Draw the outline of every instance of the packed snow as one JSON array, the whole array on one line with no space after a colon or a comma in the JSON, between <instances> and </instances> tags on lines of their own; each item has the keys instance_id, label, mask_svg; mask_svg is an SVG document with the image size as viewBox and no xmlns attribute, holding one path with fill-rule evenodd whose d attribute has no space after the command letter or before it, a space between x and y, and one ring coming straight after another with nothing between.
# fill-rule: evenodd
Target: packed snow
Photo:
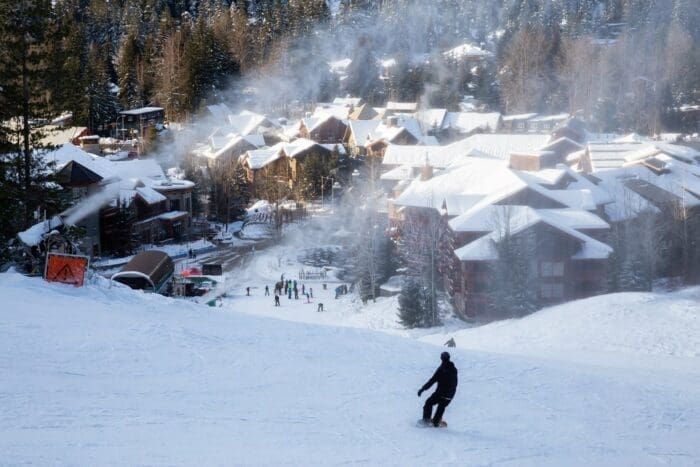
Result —
<instances>
[{"instance_id":1,"label":"packed snow","mask_svg":"<svg viewBox=\"0 0 700 467\"><path fill-rule=\"evenodd\" d=\"M699 288L666 294L621 294L594 298L544 310L527 318L471 328L454 320L437 329L405 331L396 322L396 296L363 305L353 293L334 298L339 282L330 268L327 278L304 282L305 288L313 287L314 299L283 297L279 308L262 292L283 274L293 279L300 270L294 249L280 247L251 253L240 269L226 277L228 290L221 307L210 307L113 286L97 276L83 289L49 283L12 273L0 274L0 293L5 301L0 313L0 400L0 456L3 464L100 465L546 465L696 465L700 460L700 401ZM450 350L461 377L458 394L446 411L447 429L416 428L423 401L415 393L439 364L440 345L453 336L458 346ZM638 364L652 357L654 365ZM319 301L326 311L316 312Z\"/></svg>"}]
</instances>

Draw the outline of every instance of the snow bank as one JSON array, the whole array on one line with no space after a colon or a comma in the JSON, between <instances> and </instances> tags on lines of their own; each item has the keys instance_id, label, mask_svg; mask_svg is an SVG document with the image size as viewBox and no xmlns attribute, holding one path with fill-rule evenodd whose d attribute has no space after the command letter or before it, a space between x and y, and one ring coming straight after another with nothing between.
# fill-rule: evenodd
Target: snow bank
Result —
<instances>
[{"instance_id":1,"label":"snow bank","mask_svg":"<svg viewBox=\"0 0 700 467\"><path fill-rule=\"evenodd\" d=\"M642 358L649 356L700 358L700 286L672 293L622 293L598 296L545 309L521 319L502 321L479 327L426 337L426 342L443 343L447 336L454 336L458 347L493 352L562 356L576 354L620 354Z\"/></svg>"},{"instance_id":2,"label":"snow bank","mask_svg":"<svg viewBox=\"0 0 700 467\"><path fill-rule=\"evenodd\" d=\"M408 339L363 330L293 323L240 314L233 309L210 308L121 288L106 289L98 282L79 289L12 274L0 274L0 363L2 403L0 449L3 464L78 465L312 465L347 464L424 466L439 465L693 465L700 461L700 398L697 373L621 369L614 371L592 367L575 367L546 360L483 354L458 348L451 352L460 373L460 389L445 415L451 427L439 430L415 428L422 401L414 393L434 371L440 349ZM239 297L238 309L256 305Z\"/></svg>"}]
</instances>

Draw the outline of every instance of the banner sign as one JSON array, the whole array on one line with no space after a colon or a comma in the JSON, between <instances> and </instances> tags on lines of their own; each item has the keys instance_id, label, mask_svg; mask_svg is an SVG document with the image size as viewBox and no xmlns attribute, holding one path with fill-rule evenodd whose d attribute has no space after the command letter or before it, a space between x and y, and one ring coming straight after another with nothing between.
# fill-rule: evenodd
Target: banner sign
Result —
<instances>
[{"instance_id":1,"label":"banner sign","mask_svg":"<svg viewBox=\"0 0 700 467\"><path fill-rule=\"evenodd\" d=\"M78 287L83 285L88 266L89 258L85 256L53 253L48 253L47 257L45 273L45 280L49 282L56 282L74 285Z\"/></svg>"}]
</instances>

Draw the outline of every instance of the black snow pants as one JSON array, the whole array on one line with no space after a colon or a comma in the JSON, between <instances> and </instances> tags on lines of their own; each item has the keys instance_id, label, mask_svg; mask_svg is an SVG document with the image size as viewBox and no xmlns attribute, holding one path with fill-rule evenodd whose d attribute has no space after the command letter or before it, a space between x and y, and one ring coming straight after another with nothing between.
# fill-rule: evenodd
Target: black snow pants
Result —
<instances>
[{"instance_id":1,"label":"black snow pants","mask_svg":"<svg viewBox=\"0 0 700 467\"><path fill-rule=\"evenodd\" d=\"M433 424L436 425L442 420L442 417L446 408L450 403L451 399L446 398L437 394L438 393L433 393L425 402L423 409L423 419L427 420L431 419L432 407L437 404L437 409L434 416L432 419Z\"/></svg>"}]
</instances>

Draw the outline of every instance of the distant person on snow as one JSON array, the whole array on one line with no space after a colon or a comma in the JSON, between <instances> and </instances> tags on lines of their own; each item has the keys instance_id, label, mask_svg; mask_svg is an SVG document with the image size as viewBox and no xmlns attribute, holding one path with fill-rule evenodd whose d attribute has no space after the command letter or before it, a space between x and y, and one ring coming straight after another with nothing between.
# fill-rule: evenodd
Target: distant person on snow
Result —
<instances>
[{"instance_id":1,"label":"distant person on snow","mask_svg":"<svg viewBox=\"0 0 700 467\"><path fill-rule=\"evenodd\" d=\"M265 296L269 296L270 294L269 287L267 284L265 287Z\"/></svg>"},{"instance_id":2,"label":"distant person on snow","mask_svg":"<svg viewBox=\"0 0 700 467\"><path fill-rule=\"evenodd\" d=\"M437 383L437 389L425 402L423 409L422 423L425 425L432 423L435 428L439 426L446 407L449 405L456 392L458 381L458 373L456 368L450 360L450 354L443 351L440 357L442 362L433 375L418 391L419 398L424 391L428 390L433 384ZM432 407L437 404L437 409L431 421Z\"/></svg>"},{"instance_id":3,"label":"distant person on snow","mask_svg":"<svg viewBox=\"0 0 700 467\"><path fill-rule=\"evenodd\" d=\"M280 298L278 294L275 294L274 301L275 301L275 305L276 307L280 306Z\"/></svg>"},{"instance_id":4,"label":"distant person on snow","mask_svg":"<svg viewBox=\"0 0 700 467\"><path fill-rule=\"evenodd\" d=\"M246 287L246 295L249 296L250 296L250 287Z\"/></svg>"}]
</instances>

